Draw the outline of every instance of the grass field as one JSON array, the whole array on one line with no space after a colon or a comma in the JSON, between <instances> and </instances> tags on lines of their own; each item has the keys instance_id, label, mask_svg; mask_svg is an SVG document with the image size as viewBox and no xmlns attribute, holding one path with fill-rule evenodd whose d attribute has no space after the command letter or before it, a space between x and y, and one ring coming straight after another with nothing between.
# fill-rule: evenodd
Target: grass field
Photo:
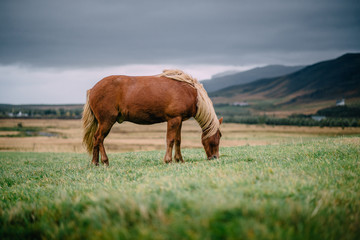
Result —
<instances>
[{"instance_id":1,"label":"grass field","mask_svg":"<svg viewBox=\"0 0 360 240\"><path fill-rule=\"evenodd\" d=\"M285 142L274 145L229 147L221 148L221 159L207 162L203 149L184 149L183 154L186 164L163 164L161 160L165 151L134 152L110 154L110 167L93 167L89 165L89 156L79 153L0 152L0 239L25 239L32 238L55 239L360 239L360 137L323 137L300 142Z\"/></svg>"}]
</instances>

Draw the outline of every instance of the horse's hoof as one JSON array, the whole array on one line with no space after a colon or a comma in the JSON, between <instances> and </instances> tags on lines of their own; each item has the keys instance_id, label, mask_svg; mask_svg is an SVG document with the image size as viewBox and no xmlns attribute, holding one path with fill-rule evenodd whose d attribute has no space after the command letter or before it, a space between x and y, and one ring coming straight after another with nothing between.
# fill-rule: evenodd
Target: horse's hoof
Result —
<instances>
[{"instance_id":1,"label":"horse's hoof","mask_svg":"<svg viewBox=\"0 0 360 240\"><path fill-rule=\"evenodd\" d=\"M181 162L179 163L184 163L184 160L181 158L177 159L174 160L178 163Z\"/></svg>"},{"instance_id":2,"label":"horse's hoof","mask_svg":"<svg viewBox=\"0 0 360 240\"><path fill-rule=\"evenodd\" d=\"M97 162L91 162L91 165L95 166L99 166L99 163Z\"/></svg>"}]
</instances>

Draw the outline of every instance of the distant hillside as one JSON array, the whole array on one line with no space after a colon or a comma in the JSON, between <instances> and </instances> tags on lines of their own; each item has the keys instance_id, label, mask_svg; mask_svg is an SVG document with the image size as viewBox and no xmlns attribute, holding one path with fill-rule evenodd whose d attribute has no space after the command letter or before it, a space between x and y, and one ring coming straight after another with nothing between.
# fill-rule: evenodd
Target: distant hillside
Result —
<instances>
[{"instance_id":1,"label":"distant hillside","mask_svg":"<svg viewBox=\"0 0 360 240\"><path fill-rule=\"evenodd\" d=\"M210 94L212 98L221 97L238 96L243 98L274 99L284 98L284 103L307 102L315 100L332 100L340 98L355 98L360 97L360 54L346 54L336 59L317 63L290 74L280 77L262 79L250 83L228 87Z\"/></svg>"},{"instance_id":2,"label":"distant hillside","mask_svg":"<svg viewBox=\"0 0 360 240\"><path fill-rule=\"evenodd\" d=\"M230 75L233 75L238 73L241 71L234 70L231 70L222 72L212 75L212 76L210 80L212 79L219 78Z\"/></svg>"},{"instance_id":3,"label":"distant hillside","mask_svg":"<svg viewBox=\"0 0 360 240\"><path fill-rule=\"evenodd\" d=\"M226 72L224 77L221 73L216 75L210 80L206 80L202 81L204 88L209 92L213 92L229 86L243 84L251 82L259 79L272 77L276 77L295 72L303 68L303 66L292 66L272 65L267 66L255 68L250 70L233 74L227 74Z\"/></svg>"}]
</instances>

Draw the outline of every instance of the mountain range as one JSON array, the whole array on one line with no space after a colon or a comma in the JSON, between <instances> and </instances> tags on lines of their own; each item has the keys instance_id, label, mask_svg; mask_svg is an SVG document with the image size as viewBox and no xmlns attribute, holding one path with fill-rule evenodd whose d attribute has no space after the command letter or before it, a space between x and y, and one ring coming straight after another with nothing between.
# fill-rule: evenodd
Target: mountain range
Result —
<instances>
[{"instance_id":1,"label":"mountain range","mask_svg":"<svg viewBox=\"0 0 360 240\"><path fill-rule=\"evenodd\" d=\"M239 72L227 72L221 73L214 75L212 79L208 80L203 80L202 83L205 89L209 92L213 92L221 89L230 86L248 83L259 79L272 77L276 77L295 72L303 68L305 66L291 66L273 65L269 65L264 67L258 67L247 71Z\"/></svg>"},{"instance_id":2,"label":"mountain range","mask_svg":"<svg viewBox=\"0 0 360 240\"><path fill-rule=\"evenodd\" d=\"M320 101L331 100L335 100L341 98L360 98L360 53L349 53L335 59L321 62L300 69L291 73L275 77L267 77L243 84L234 85L215 91L209 93L210 97L216 100L221 99L221 102L228 102L235 99L247 100L256 99L282 99L278 103L283 104L300 103L304 103L316 100ZM227 76L223 77L229 79L225 82L230 82L235 75Z\"/></svg>"}]
</instances>

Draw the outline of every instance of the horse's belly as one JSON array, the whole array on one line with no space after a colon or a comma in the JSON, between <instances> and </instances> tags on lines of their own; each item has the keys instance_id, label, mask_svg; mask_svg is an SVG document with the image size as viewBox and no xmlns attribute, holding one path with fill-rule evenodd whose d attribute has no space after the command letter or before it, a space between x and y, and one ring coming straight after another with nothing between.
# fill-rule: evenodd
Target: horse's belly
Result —
<instances>
[{"instance_id":1,"label":"horse's belly","mask_svg":"<svg viewBox=\"0 0 360 240\"><path fill-rule=\"evenodd\" d=\"M166 114L162 111L157 112L157 111L146 109L147 110L138 109L140 110L135 110L133 109L124 114L117 118L121 121L117 121L120 123L123 121L127 121L132 122L138 124L147 124L145 125L159 123L167 121L167 119Z\"/></svg>"},{"instance_id":2,"label":"horse's belly","mask_svg":"<svg viewBox=\"0 0 360 240\"><path fill-rule=\"evenodd\" d=\"M159 123L164 122L167 120L164 118L160 118L155 116L142 114L135 117L131 117L125 120L131 122L138 124L146 124L144 125Z\"/></svg>"}]
</instances>

